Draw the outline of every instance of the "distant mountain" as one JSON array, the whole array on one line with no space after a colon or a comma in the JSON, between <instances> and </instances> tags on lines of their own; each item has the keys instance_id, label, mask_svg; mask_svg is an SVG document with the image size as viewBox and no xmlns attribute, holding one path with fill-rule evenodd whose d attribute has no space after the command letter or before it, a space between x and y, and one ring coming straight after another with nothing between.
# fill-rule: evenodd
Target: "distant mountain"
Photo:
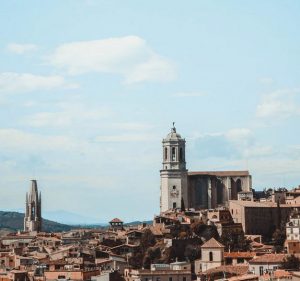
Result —
<instances>
[{"instance_id":1,"label":"distant mountain","mask_svg":"<svg viewBox=\"0 0 300 281\"><path fill-rule=\"evenodd\" d=\"M43 211L43 216L48 219L52 221L54 221L65 224L72 225L104 225L107 223L103 223L99 222L99 219L91 217L84 216L80 214L75 213L63 210L59 210L55 211Z\"/></svg>"},{"instance_id":2,"label":"distant mountain","mask_svg":"<svg viewBox=\"0 0 300 281\"><path fill-rule=\"evenodd\" d=\"M144 223L144 224L151 225L153 224L153 221L152 220L149 220L145 221L135 221L127 223L123 224L125 225L128 226L132 225L130 226L139 225L140 225Z\"/></svg>"},{"instance_id":3,"label":"distant mountain","mask_svg":"<svg viewBox=\"0 0 300 281\"><path fill-rule=\"evenodd\" d=\"M23 230L24 219L24 215L23 213L15 212L4 211L0 211L0 230L2 229L14 231L21 230ZM59 223L45 219L43 219L42 226L42 230L48 232L56 232L67 231L72 229L72 226L64 224Z\"/></svg>"}]
</instances>

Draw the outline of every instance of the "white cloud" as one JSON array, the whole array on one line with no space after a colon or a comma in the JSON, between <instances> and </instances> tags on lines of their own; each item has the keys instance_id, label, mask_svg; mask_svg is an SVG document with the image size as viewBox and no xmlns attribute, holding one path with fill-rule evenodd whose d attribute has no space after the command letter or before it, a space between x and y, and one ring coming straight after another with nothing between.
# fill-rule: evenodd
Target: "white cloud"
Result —
<instances>
[{"instance_id":1,"label":"white cloud","mask_svg":"<svg viewBox=\"0 0 300 281\"><path fill-rule=\"evenodd\" d=\"M78 146L76 142L65 136L48 136L26 132L21 130L15 129L9 128L11 129L0 129L0 145L3 150L10 150L14 152L22 151L20 152L24 153L24 151L28 152L44 151L55 150L53 151L60 150L64 150L73 148Z\"/></svg>"},{"instance_id":2,"label":"white cloud","mask_svg":"<svg viewBox=\"0 0 300 281\"><path fill-rule=\"evenodd\" d=\"M123 75L125 83L133 83L145 81L169 81L175 79L176 73L174 64L170 61L154 52L146 43L142 38L135 36L127 36L125 37L112 38L100 40L67 43L57 47L53 54L48 58L49 63L59 68L65 69L71 75L76 75L90 72L109 73Z\"/></svg>"},{"instance_id":3,"label":"white cloud","mask_svg":"<svg viewBox=\"0 0 300 281\"><path fill-rule=\"evenodd\" d=\"M21 55L27 52L32 52L37 50L38 48L38 46L34 44L24 44L12 43L7 45L7 50L10 52Z\"/></svg>"},{"instance_id":4,"label":"white cloud","mask_svg":"<svg viewBox=\"0 0 300 281\"><path fill-rule=\"evenodd\" d=\"M7 72L5 73L0 73L0 93L24 92L27 92L39 90L50 90L56 88L76 88L79 86L76 84L72 84L65 81L64 77L56 75L50 76L35 75L28 73L19 73Z\"/></svg>"},{"instance_id":5,"label":"white cloud","mask_svg":"<svg viewBox=\"0 0 300 281\"><path fill-rule=\"evenodd\" d=\"M122 134L118 135L111 135L97 136L95 139L96 142L135 142L148 141L152 141L158 139L158 138L153 135L147 134Z\"/></svg>"},{"instance_id":6,"label":"white cloud","mask_svg":"<svg viewBox=\"0 0 300 281\"><path fill-rule=\"evenodd\" d=\"M108 126L114 129L121 130L134 130L132 131L140 130L144 130L152 128L152 126L148 124L135 122L122 122L118 123L112 123L108 124Z\"/></svg>"},{"instance_id":7,"label":"white cloud","mask_svg":"<svg viewBox=\"0 0 300 281\"><path fill-rule=\"evenodd\" d=\"M246 128L235 128L230 130L225 133L225 137L231 141L238 142L244 141L249 139L250 137L251 139L252 134L251 130Z\"/></svg>"},{"instance_id":8,"label":"white cloud","mask_svg":"<svg viewBox=\"0 0 300 281\"><path fill-rule=\"evenodd\" d=\"M99 123L101 119L107 118L113 114L109 108L105 107L89 107L85 105L78 103L61 103L57 104L57 110L52 112L39 112L35 114L25 117L23 121L25 124L34 127L51 127L55 128L71 126L76 127L76 130L83 127L86 128L95 125L99 127Z\"/></svg>"},{"instance_id":9,"label":"white cloud","mask_svg":"<svg viewBox=\"0 0 300 281\"><path fill-rule=\"evenodd\" d=\"M299 94L300 89L288 89L286 90L280 90L264 95L261 102L257 105L256 112L256 116L260 118L270 118L274 117L277 119L284 119L294 115L300 115L300 104L297 100L295 94Z\"/></svg>"},{"instance_id":10,"label":"white cloud","mask_svg":"<svg viewBox=\"0 0 300 281\"><path fill-rule=\"evenodd\" d=\"M171 96L178 97L202 97L206 94L202 92L178 92L174 94Z\"/></svg>"}]
</instances>

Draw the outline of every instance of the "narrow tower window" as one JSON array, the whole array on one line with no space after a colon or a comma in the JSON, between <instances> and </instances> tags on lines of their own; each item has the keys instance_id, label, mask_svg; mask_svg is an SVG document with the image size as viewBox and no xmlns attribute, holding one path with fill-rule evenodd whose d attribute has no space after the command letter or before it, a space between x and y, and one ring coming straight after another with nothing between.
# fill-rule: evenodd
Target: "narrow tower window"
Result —
<instances>
[{"instance_id":1,"label":"narrow tower window","mask_svg":"<svg viewBox=\"0 0 300 281\"><path fill-rule=\"evenodd\" d=\"M209 261L213 261L213 252L209 252Z\"/></svg>"},{"instance_id":2,"label":"narrow tower window","mask_svg":"<svg viewBox=\"0 0 300 281\"><path fill-rule=\"evenodd\" d=\"M172 147L172 161L176 161L176 148L174 147Z\"/></svg>"},{"instance_id":3,"label":"narrow tower window","mask_svg":"<svg viewBox=\"0 0 300 281\"><path fill-rule=\"evenodd\" d=\"M183 161L183 149L181 148L180 147L179 156L180 161Z\"/></svg>"},{"instance_id":4,"label":"narrow tower window","mask_svg":"<svg viewBox=\"0 0 300 281\"><path fill-rule=\"evenodd\" d=\"M165 156L165 160L169 159L168 158L168 151L166 146L165 150L165 154L164 152Z\"/></svg>"}]
</instances>

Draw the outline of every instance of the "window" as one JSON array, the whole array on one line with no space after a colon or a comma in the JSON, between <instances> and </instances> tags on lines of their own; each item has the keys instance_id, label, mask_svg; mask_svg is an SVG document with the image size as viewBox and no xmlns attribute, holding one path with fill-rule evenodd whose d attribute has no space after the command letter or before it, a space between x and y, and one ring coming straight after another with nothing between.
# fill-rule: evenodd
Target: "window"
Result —
<instances>
[{"instance_id":1,"label":"window","mask_svg":"<svg viewBox=\"0 0 300 281\"><path fill-rule=\"evenodd\" d=\"M165 156L165 160L169 159L168 158L168 151L166 146L165 150L165 154L164 152Z\"/></svg>"},{"instance_id":2,"label":"window","mask_svg":"<svg viewBox=\"0 0 300 281\"><path fill-rule=\"evenodd\" d=\"M158 277L157 276L156 281L160 281L160 277Z\"/></svg>"},{"instance_id":3,"label":"window","mask_svg":"<svg viewBox=\"0 0 300 281\"><path fill-rule=\"evenodd\" d=\"M173 202L173 209L176 209L176 202Z\"/></svg>"},{"instance_id":4,"label":"window","mask_svg":"<svg viewBox=\"0 0 300 281\"><path fill-rule=\"evenodd\" d=\"M209 252L209 261L213 261L213 252Z\"/></svg>"},{"instance_id":5,"label":"window","mask_svg":"<svg viewBox=\"0 0 300 281\"><path fill-rule=\"evenodd\" d=\"M174 190L176 190L176 186L174 184L173 189Z\"/></svg>"},{"instance_id":6,"label":"window","mask_svg":"<svg viewBox=\"0 0 300 281\"><path fill-rule=\"evenodd\" d=\"M169 281L173 281L171 276L170 278L169 276Z\"/></svg>"},{"instance_id":7,"label":"window","mask_svg":"<svg viewBox=\"0 0 300 281\"><path fill-rule=\"evenodd\" d=\"M176 148L174 147L172 147L172 161L176 161Z\"/></svg>"},{"instance_id":8,"label":"window","mask_svg":"<svg viewBox=\"0 0 300 281\"><path fill-rule=\"evenodd\" d=\"M183 281L186 281L186 277L183 277Z\"/></svg>"},{"instance_id":9,"label":"window","mask_svg":"<svg viewBox=\"0 0 300 281\"><path fill-rule=\"evenodd\" d=\"M259 275L263 275L264 272L263 267L264 266L260 266L259 269Z\"/></svg>"},{"instance_id":10,"label":"window","mask_svg":"<svg viewBox=\"0 0 300 281\"><path fill-rule=\"evenodd\" d=\"M180 161L183 161L183 149L181 148L180 147L179 156Z\"/></svg>"}]
</instances>

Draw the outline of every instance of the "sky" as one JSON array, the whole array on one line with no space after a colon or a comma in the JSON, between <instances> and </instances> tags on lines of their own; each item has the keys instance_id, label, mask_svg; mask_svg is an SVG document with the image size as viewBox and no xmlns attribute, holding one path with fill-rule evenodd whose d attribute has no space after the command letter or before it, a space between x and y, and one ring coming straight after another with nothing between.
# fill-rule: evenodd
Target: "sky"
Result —
<instances>
[{"instance_id":1,"label":"sky","mask_svg":"<svg viewBox=\"0 0 300 281\"><path fill-rule=\"evenodd\" d=\"M42 192L44 217L66 222L73 220L83 223L107 222L115 216L127 221L152 219L159 212L160 176L162 157L161 140L169 133L173 120L179 133L186 139L186 157L188 171L223 170L250 170L255 190L271 187L283 187L292 188L300 184L300 17L300 1L254 0L185 1L83 0L22 1L2 0L0 6L0 204L2 210L23 210L31 179L37 179L39 188Z\"/></svg>"}]
</instances>

